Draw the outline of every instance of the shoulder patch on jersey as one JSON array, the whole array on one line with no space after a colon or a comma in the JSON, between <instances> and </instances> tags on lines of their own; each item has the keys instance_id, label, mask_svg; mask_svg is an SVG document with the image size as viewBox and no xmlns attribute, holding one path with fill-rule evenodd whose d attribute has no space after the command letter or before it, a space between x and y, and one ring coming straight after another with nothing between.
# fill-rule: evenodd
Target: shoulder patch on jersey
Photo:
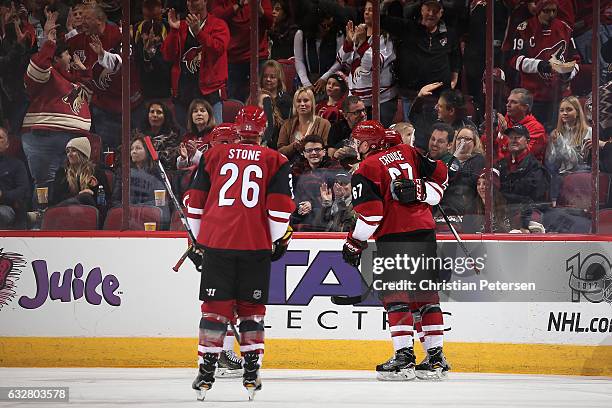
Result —
<instances>
[{"instance_id":1,"label":"shoulder patch on jersey","mask_svg":"<svg viewBox=\"0 0 612 408\"><path fill-rule=\"evenodd\" d=\"M527 27L527 21L524 21L518 25L516 29L518 30L516 31L524 31Z\"/></svg>"}]
</instances>

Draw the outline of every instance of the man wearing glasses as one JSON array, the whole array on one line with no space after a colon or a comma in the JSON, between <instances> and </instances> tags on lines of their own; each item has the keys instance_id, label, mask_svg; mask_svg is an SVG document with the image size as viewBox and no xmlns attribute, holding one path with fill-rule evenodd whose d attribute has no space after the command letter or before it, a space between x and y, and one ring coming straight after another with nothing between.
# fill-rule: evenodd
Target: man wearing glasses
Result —
<instances>
[{"instance_id":1,"label":"man wearing glasses","mask_svg":"<svg viewBox=\"0 0 612 408\"><path fill-rule=\"evenodd\" d=\"M512 42L512 56L508 65L520 73L520 86L527 89L533 93L533 115L549 130L555 126L559 100L563 97L570 95L569 83L579 71L578 64L560 69L549 61L553 58L563 63L570 63L579 60L572 37L572 29L566 22L557 18L557 14L559 5L558 0L538 0L536 4L535 15L517 26Z\"/></svg>"},{"instance_id":2,"label":"man wearing glasses","mask_svg":"<svg viewBox=\"0 0 612 408\"><path fill-rule=\"evenodd\" d=\"M357 96L352 95L345 98L342 108L343 117L333 124L330 130L328 141L328 154L335 159L343 162L352 158L356 158L354 149L345 145L345 141L349 139L353 128L359 123L367 119L366 107L362 100Z\"/></svg>"}]
</instances>

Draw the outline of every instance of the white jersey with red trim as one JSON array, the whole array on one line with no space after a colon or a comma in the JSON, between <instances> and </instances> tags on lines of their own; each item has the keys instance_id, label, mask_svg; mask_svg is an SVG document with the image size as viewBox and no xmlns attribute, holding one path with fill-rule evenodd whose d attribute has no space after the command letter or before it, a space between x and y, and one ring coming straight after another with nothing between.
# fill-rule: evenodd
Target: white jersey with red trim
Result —
<instances>
[{"instance_id":1,"label":"white jersey with red trim","mask_svg":"<svg viewBox=\"0 0 612 408\"><path fill-rule=\"evenodd\" d=\"M352 178L353 207L358 215L358 222L351 236L360 240L366 240L374 233L375 239L388 234L434 229L435 225L430 207L439 203L448 184L448 168L444 163L438 160L432 160L421 155L415 148L408 145L402 144L370 156L360 163ZM391 188L391 182L398 177L415 180L424 179L427 196L425 202L418 202L411 204L403 204L392 197Z\"/></svg>"}]
</instances>

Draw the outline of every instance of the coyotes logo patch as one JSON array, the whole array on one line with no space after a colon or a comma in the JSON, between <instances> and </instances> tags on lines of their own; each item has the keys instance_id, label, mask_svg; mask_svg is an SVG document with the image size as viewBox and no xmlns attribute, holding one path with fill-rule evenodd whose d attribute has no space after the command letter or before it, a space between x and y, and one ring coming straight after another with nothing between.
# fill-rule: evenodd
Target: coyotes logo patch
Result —
<instances>
[{"instance_id":1,"label":"coyotes logo patch","mask_svg":"<svg viewBox=\"0 0 612 408\"><path fill-rule=\"evenodd\" d=\"M181 62L185 67L189 73L193 74L197 74L200 68L202 56L201 53L201 47L192 47L184 53Z\"/></svg>"},{"instance_id":2,"label":"coyotes logo patch","mask_svg":"<svg viewBox=\"0 0 612 408\"><path fill-rule=\"evenodd\" d=\"M62 97L63 102L70 106L71 110L75 115L79 115L82 107L86 103L87 99L87 95L84 89L79 86L74 86L70 93Z\"/></svg>"}]
</instances>

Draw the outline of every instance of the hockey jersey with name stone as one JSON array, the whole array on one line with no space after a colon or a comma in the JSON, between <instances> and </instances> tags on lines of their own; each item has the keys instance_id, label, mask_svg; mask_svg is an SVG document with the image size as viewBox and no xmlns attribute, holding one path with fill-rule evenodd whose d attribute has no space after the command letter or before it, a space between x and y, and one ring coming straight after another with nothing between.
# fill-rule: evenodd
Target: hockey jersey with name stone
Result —
<instances>
[{"instance_id":1,"label":"hockey jersey with name stone","mask_svg":"<svg viewBox=\"0 0 612 408\"><path fill-rule=\"evenodd\" d=\"M358 225L360 220L371 227L378 227L373 235L375 239L388 234L435 229L435 223L432 216L431 205L437 204L441 199L448 183L448 168L442 161L429 159L421 155L415 148L408 145L402 144L370 156L360 163L352 178L353 207L359 218ZM391 182L398 177L415 180L421 179L425 180L427 195L427 201L410 204L403 204L393 198L391 190Z\"/></svg>"},{"instance_id":2,"label":"hockey jersey with name stone","mask_svg":"<svg viewBox=\"0 0 612 408\"><path fill-rule=\"evenodd\" d=\"M568 92L567 84L563 82L558 73L546 74L540 74L537 69L539 61L549 61L554 54L561 62L580 61L572 37L572 30L570 26L559 18L555 18L548 27L541 24L536 16L518 24L512 43L512 56L509 62L510 67L520 72L520 86L532 92L535 101L547 101L558 100ZM574 69L565 80L572 79L578 72L580 65L576 64Z\"/></svg>"},{"instance_id":3,"label":"hockey jersey with name stone","mask_svg":"<svg viewBox=\"0 0 612 408\"><path fill-rule=\"evenodd\" d=\"M270 250L273 242L284 233L290 217L295 208L289 162L285 156L271 149L253 144L240 143L217 145L206 151L200 161L196 175L184 199L188 219L198 243L206 248L226 250Z\"/></svg>"}]
</instances>

